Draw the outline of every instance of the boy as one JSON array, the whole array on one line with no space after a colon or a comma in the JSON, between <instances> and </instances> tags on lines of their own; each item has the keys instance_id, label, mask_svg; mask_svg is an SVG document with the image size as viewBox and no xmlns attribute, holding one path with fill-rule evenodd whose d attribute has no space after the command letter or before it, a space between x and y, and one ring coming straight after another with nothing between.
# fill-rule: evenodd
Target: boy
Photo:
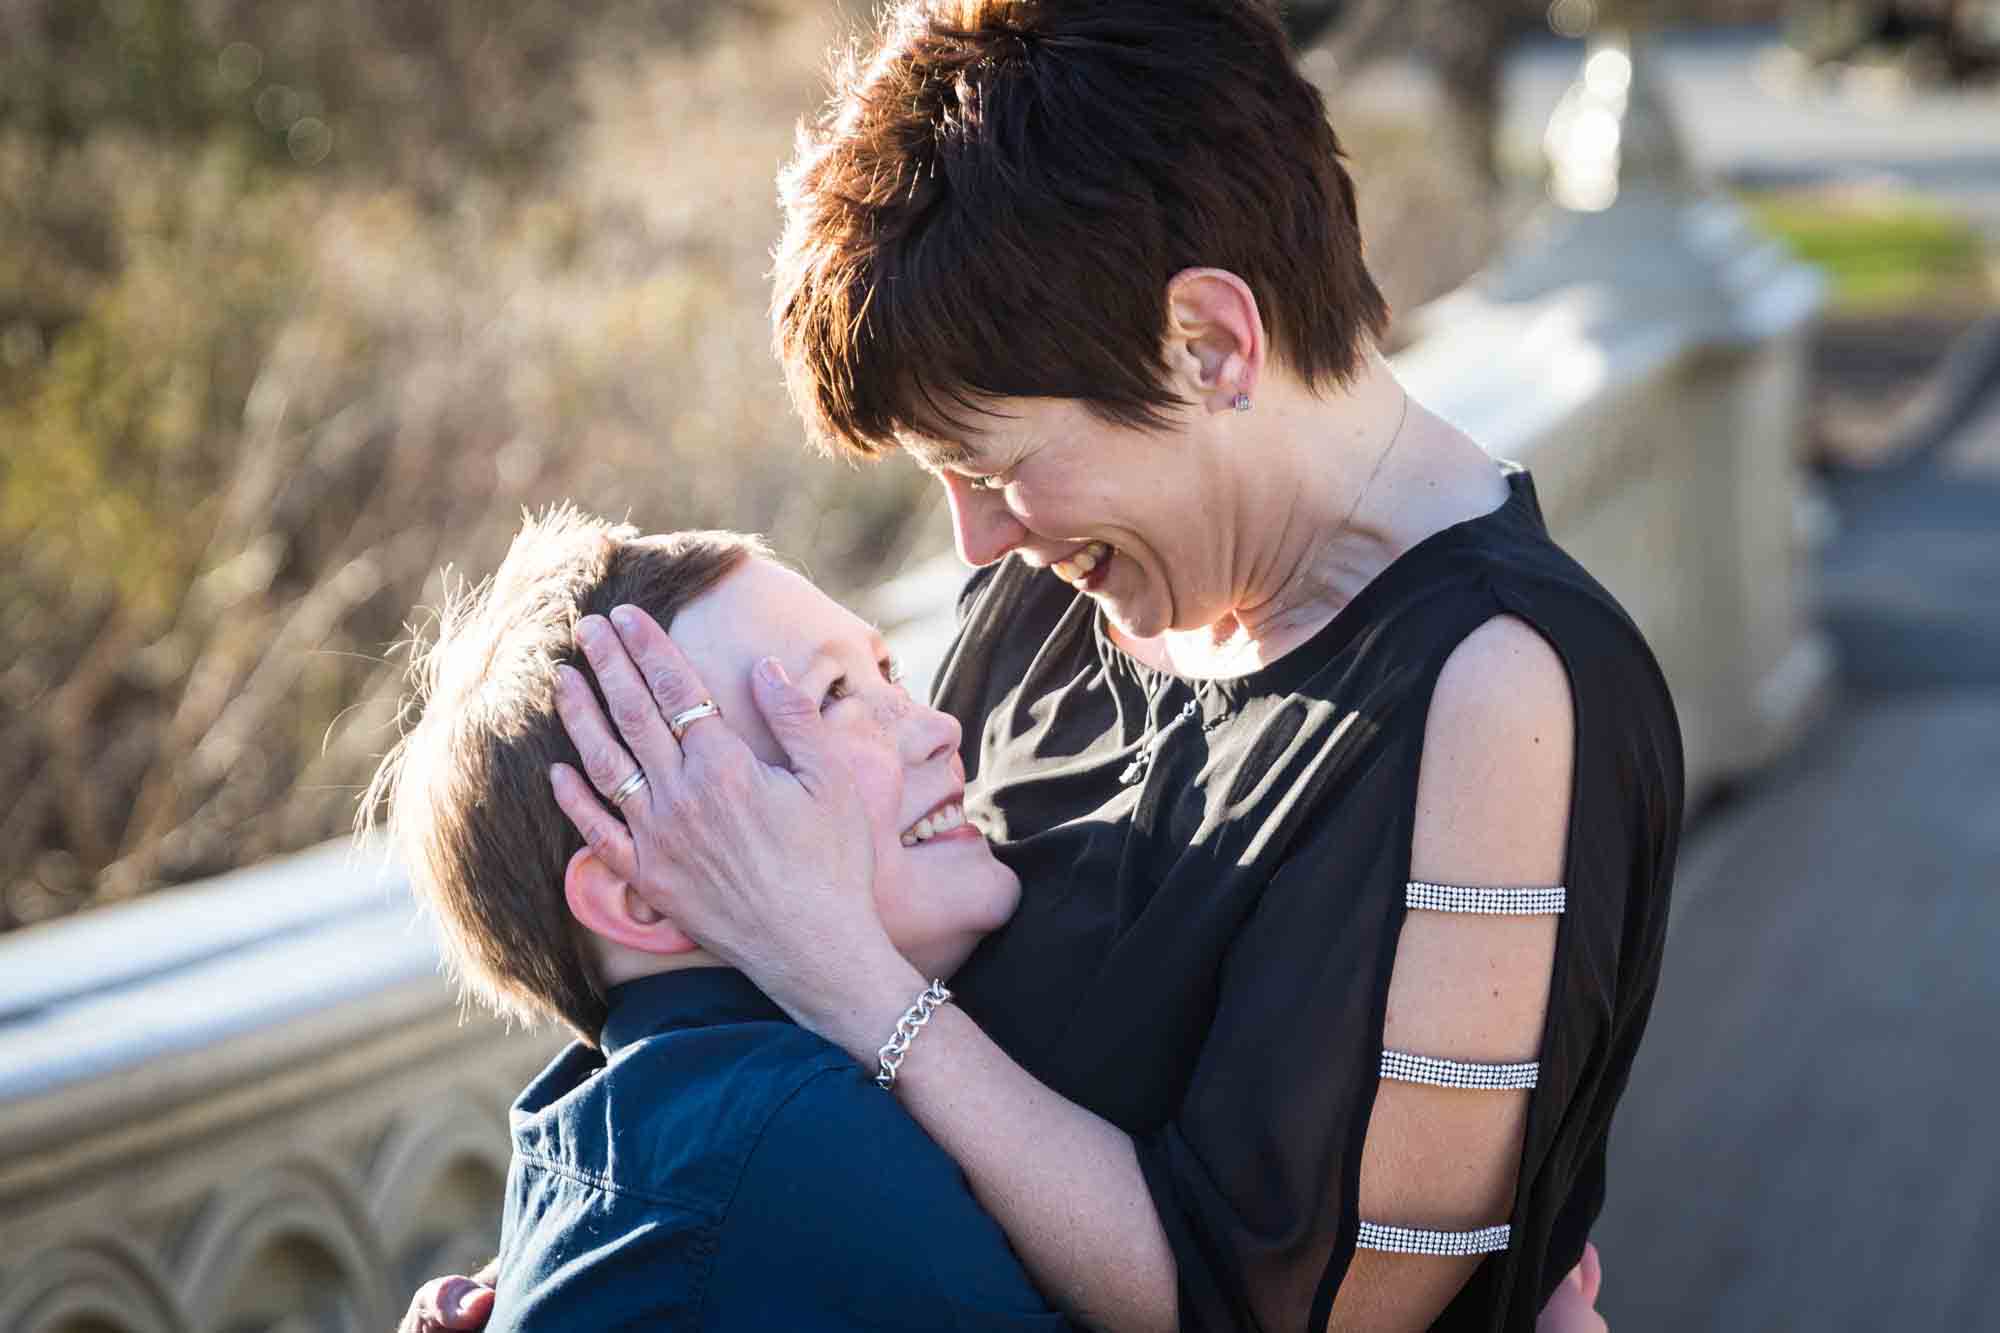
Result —
<instances>
[{"instance_id":1,"label":"boy","mask_svg":"<svg viewBox=\"0 0 2000 1333\"><path fill-rule=\"evenodd\" d=\"M508 1015L564 1020L579 1036L522 1094L510 1114L514 1142L490 1330L654 1328L719 1329L1064 1329L945 1155L845 1053L793 1024L740 974L722 966L589 853L555 804L546 779L553 762L579 763L554 709L558 688L591 688L571 645L578 620L631 603L666 624L715 691L721 715L692 725L730 725L766 761L782 760L747 693L751 664L775 655L800 686L818 695L876 835L877 908L896 946L927 975L945 977L1015 908L1019 884L964 819L958 724L903 691L878 633L773 559L756 538L707 531L651 537L561 508L528 521L493 580L441 614L436 640L412 667L424 713L377 774L366 807L387 801L391 832L419 893L441 924L450 960L466 991Z\"/></svg>"}]
</instances>

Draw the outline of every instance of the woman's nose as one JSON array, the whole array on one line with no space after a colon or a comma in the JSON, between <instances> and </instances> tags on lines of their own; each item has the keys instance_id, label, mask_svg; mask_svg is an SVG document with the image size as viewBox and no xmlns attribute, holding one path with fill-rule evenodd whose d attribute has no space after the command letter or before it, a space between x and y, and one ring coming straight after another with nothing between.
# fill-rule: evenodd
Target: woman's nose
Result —
<instances>
[{"instance_id":1,"label":"woman's nose","mask_svg":"<svg viewBox=\"0 0 2000 1333\"><path fill-rule=\"evenodd\" d=\"M961 477L945 472L940 479L947 493L957 551L961 559L969 565L982 566L994 563L1025 540L1029 534L998 493L975 490Z\"/></svg>"}]
</instances>

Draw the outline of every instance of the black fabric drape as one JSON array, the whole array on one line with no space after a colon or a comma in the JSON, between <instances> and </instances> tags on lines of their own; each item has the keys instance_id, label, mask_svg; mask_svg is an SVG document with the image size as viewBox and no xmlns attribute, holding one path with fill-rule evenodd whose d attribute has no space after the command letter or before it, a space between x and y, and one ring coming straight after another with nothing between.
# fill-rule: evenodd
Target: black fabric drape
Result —
<instances>
[{"instance_id":1,"label":"black fabric drape","mask_svg":"<svg viewBox=\"0 0 2000 1333\"><path fill-rule=\"evenodd\" d=\"M999 1043L1049 1086L1129 1131L1179 1263L1184 1328L1300 1331L1321 1323L1354 1250L1360 1154L1375 1093L1384 1009L1409 872L1416 776L1431 693L1444 661L1469 632L1498 614L1521 617L1554 645L1569 672L1578 725L1566 882L1540 1080L1531 1105L1510 1249L1485 1261L1437 1327L1525 1331L1580 1251L1603 1199L1605 1139L1657 984L1683 793L1679 733L1663 679L1642 638L1608 594L1548 539L1528 476L1515 470L1503 508L1437 534L1399 558L1307 644L1247 678L1197 685L1144 668L1110 642L1092 603L1051 576L1010 560L976 574L961 601L962 626L935 695L964 725L967 772L980 780L973 808L1025 885L1018 916L985 944L953 983L964 1004ZM1166 733L1140 781L1121 781L1151 730L1164 730L1191 701L1196 713Z\"/></svg>"}]
</instances>

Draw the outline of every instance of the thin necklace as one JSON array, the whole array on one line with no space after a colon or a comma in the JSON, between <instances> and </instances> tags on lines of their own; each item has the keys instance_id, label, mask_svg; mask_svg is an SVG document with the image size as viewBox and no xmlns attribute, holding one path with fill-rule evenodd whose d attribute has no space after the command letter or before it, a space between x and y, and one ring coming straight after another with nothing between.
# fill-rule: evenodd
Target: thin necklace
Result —
<instances>
[{"instance_id":1,"label":"thin necklace","mask_svg":"<svg viewBox=\"0 0 2000 1333\"><path fill-rule=\"evenodd\" d=\"M1399 419L1390 439L1379 454L1367 478L1335 531L1344 532L1349 528L1358 511L1400 440L1406 426L1410 411L1411 395L1404 389ZM1235 654L1252 645L1247 641L1230 651ZM1274 618L1273 623L1282 620L1281 616Z\"/></svg>"},{"instance_id":2,"label":"thin necklace","mask_svg":"<svg viewBox=\"0 0 2000 1333\"><path fill-rule=\"evenodd\" d=\"M1145 690L1146 708L1146 725L1138 752L1119 777L1121 785L1130 785L1142 779L1166 738L1182 724L1194 717L1199 708L1202 686L1209 682L1195 681L1191 687L1193 695L1176 716L1164 726L1156 726L1154 710L1165 689L1157 696L1149 689ZM1163 680L1171 682L1172 677L1163 675Z\"/></svg>"},{"instance_id":3,"label":"thin necklace","mask_svg":"<svg viewBox=\"0 0 2000 1333\"><path fill-rule=\"evenodd\" d=\"M1409 417L1411 397L1408 390L1404 388L1401 409L1397 425L1390 439L1378 456L1367 478L1335 531L1346 532L1401 438Z\"/></svg>"},{"instance_id":4,"label":"thin necklace","mask_svg":"<svg viewBox=\"0 0 2000 1333\"><path fill-rule=\"evenodd\" d=\"M1155 712L1164 688L1156 695L1150 687L1145 690L1146 720L1138 752L1119 776L1121 785L1130 785L1142 779L1168 736L1196 714L1200 706L1201 690L1206 681L1197 679L1191 687L1193 695L1174 718L1163 726L1157 725ZM1352 521L1401 437L1409 416L1410 394L1405 387L1398 423L1388 443L1378 456L1369 475L1340 524L1340 529L1345 530ZM1160 679L1170 687L1173 674L1162 672Z\"/></svg>"},{"instance_id":5,"label":"thin necklace","mask_svg":"<svg viewBox=\"0 0 2000 1333\"><path fill-rule=\"evenodd\" d=\"M1410 394L1405 387L1398 424L1390 440L1378 457L1367 479L1340 524L1340 529L1345 531L1352 522L1362 503L1400 439L1408 419L1410 406Z\"/></svg>"}]
</instances>

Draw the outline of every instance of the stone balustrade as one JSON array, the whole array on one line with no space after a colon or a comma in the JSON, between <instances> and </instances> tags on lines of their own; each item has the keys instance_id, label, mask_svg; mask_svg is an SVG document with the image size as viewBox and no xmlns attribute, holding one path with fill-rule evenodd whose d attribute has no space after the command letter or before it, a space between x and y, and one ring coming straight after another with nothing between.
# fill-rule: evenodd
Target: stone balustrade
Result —
<instances>
[{"instance_id":1,"label":"stone balustrade","mask_svg":"<svg viewBox=\"0 0 2000 1333\"><path fill-rule=\"evenodd\" d=\"M0 1327L8 1333L207 1333L211 1330L387 1330L420 1277L482 1263L494 1247L506 1164L505 1105L556 1045L553 1036L506 1035L491 1020L463 1020L439 973L437 948L398 879L378 862L340 844L249 869L197 887L0 938Z\"/></svg>"},{"instance_id":2,"label":"stone balustrade","mask_svg":"<svg viewBox=\"0 0 2000 1333\"><path fill-rule=\"evenodd\" d=\"M1415 315L1418 335L1396 364L1416 398L1457 423L1494 454L1530 467L1552 532L1627 608L1656 651L1680 709L1691 797L1765 764L1793 739L1829 695L1834 667L1829 641L1811 626L1804 584L1818 525L1800 466L1810 335L1823 302L1824 278L1754 230L1740 206L1691 179L1666 108L1654 96L1643 49L1615 36L1596 45L1549 128L1552 188L1573 206L1551 208L1488 273Z\"/></svg>"},{"instance_id":3,"label":"stone balustrade","mask_svg":"<svg viewBox=\"0 0 2000 1333\"><path fill-rule=\"evenodd\" d=\"M0 1333L206 1333L210 1330L387 1330L420 1278L479 1264L494 1245L505 1164L504 1106L559 1041L463 1017L438 974L436 946L394 873L340 845L141 902L0 939ZM1829 654L1800 611L1797 438L1805 373L1803 340L1819 301L1818 279L1751 232L1733 206L1688 184L1630 57L1601 64L1567 104L1584 155L1568 165L1574 197L1488 275L1414 317L1421 334L1396 363L1417 396L1502 455L1531 466L1556 535L1625 602L1656 648L1678 699L1696 791L1767 760L1807 718L1829 675ZM947 561L884 587L875 605L916 679L927 679L948 640L959 571Z\"/></svg>"}]
</instances>

